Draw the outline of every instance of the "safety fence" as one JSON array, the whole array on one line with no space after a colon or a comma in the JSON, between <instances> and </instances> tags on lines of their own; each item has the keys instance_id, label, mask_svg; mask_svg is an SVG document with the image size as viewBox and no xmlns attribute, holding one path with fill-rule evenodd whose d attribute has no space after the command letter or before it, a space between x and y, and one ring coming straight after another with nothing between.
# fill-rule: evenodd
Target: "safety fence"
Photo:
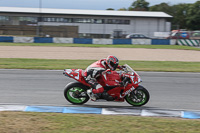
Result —
<instances>
[{"instance_id":1,"label":"safety fence","mask_svg":"<svg viewBox=\"0 0 200 133\"><path fill-rule=\"evenodd\" d=\"M14 111L33 112L42 112L61 113L69 113L88 114L94 114L113 115L126 115L145 116L164 117L176 117L181 118L196 119L200 119L200 112L198 111L193 111L175 110L157 109L141 109L137 108L137 109L132 107L128 108L100 108L84 107L80 107L76 106L72 107L68 106L63 107L63 106L37 106L15 105L0 105L0 111Z\"/></svg>"},{"instance_id":2,"label":"safety fence","mask_svg":"<svg viewBox=\"0 0 200 133\"><path fill-rule=\"evenodd\" d=\"M65 43L84 44L123 44L127 44L131 45L131 44L150 45L177 45L192 46L199 47L200 45L200 40L181 39L178 40L174 39L100 39L82 38L69 38L51 37L24 37L0 36L0 42L4 42L23 43Z\"/></svg>"}]
</instances>

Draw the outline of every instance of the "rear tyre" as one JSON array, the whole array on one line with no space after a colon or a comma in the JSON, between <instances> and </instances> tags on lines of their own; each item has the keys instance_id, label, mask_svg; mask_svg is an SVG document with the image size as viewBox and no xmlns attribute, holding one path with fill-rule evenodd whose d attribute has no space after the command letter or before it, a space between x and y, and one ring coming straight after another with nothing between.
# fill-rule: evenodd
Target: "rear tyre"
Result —
<instances>
[{"instance_id":1,"label":"rear tyre","mask_svg":"<svg viewBox=\"0 0 200 133\"><path fill-rule=\"evenodd\" d=\"M67 101L68 101L73 104L80 105L85 103L89 100L89 96L87 94L87 92L86 94L88 88L82 84L80 83L71 83L67 85L66 86L64 90L64 95Z\"/></svg>"},{"instance_id":2,"label":"rear tyre","mask_svg":"<svg viewBox=\"0 0 200 133\"><path fill-rule=\"evenodd\" d=\"M144 105L149 101L150 97L149 92L142 86L137 87L134 91L133 91L125 97L125 98L127 102L128 103L133 106L139 106L137 107Z\"/></svg>"}]
</instances>

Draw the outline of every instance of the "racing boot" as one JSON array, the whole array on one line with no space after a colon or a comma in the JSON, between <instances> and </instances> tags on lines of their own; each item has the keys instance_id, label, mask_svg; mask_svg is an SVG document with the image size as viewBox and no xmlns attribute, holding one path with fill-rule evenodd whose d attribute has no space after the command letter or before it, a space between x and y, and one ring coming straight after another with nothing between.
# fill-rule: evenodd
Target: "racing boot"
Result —
<instances>
[{"instance_id":1,"label":"racing boot","mask_svg":"<svg viewBox=\"0 0 200 133\"><path fill-rule=\"evenodd\" d=\"M90 97L92 101L95 101L100 98L99 94L95 94L93 93L93 89L89 89L88 91L87 89L87 93Z\"/></svg>"}]
</instances>

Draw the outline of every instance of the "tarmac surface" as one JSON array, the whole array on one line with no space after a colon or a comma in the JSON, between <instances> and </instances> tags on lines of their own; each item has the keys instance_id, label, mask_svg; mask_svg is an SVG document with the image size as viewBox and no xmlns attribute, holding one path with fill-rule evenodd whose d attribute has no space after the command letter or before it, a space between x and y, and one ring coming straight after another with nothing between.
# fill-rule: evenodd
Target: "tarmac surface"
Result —
<instances>
[{"instance_id":1,"label":"tarmac surface","mask_svg":"<svg viewBox=\"0 0 200 133\"><path fill-rule=\"evenodd\" d=\"M115 108L116 110L123 109L125 110L129 108L138 110L145 109L141 112L152 110L156 111L161 109L158 116L161 116L167 112L161 110L193 110L200 111L200 96L199 98L200 90L199 88L200 84L200 73L190 73L168 72L138 72L142 79L143 80L142 85L147 88L150 94L150 101L145 106L138 108L133 107L125 102L121 103L111 102L95 102L89 101L80 107L105 108L109 109ZM48 105L70 107L78 107L67 102L64 97L63 93L65 85L70 82L74 82L75 81L62 75L62 71L38 70L14 70L0 69L0 103L2 107L8 105ZM160 49L125 48L94 48L72 47L54 47L32 46L0 46L0 58L28 58L51 59L92 59L96 60L104 58L108 55L115 55L121 60L132 60L155 61L185 61L200 62L200 52L191 50L182 50ZM189 118L193 118L193 115L199 114L194 118L200 118L200 113L199 112L192 114L189 111Z\"/></svg>"},{"instance_id":2,"label":"tarmac surface","mask_svg":"<svg viewBox=\"0 0 200 133\"><path fill-rule=\"evenodd\" d=\"M14 69L10 70L4 69L0 69L0 98L1 104L5 104L7 105L11 104L34 105L43 105L66 106L73 106L65 100L63 93L65 85L70 82L74 82L74 80L67 77L62 74L62 70L55 71L45 70L16 70ZM168 72L141 72L137 72L141 77L143 81L142 85L147 88L150 94L150 102L141 108L148 109L166 109L189 110L200 110L200 103L199 105L200 97L200 88L199 90L200 82L200 73L190 73ZM121 103L113 102L95 102L89 101L84 105L84 107L117 108L133 108L129 104L125 102Z\"/></svg>"}]
</instances>

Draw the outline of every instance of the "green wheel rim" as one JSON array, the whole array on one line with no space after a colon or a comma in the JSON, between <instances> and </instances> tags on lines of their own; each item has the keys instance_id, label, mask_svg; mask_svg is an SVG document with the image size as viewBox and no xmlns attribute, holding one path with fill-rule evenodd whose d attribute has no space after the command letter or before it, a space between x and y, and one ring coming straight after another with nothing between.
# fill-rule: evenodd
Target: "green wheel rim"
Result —
<instances>
[{"instance_id":1,"label":"green wheel rim","mask_svg":"<svg viewBox=\"0 0 200 133\"><path fill-rule=\"evenodd\" d=\"M132 94L127 95L126 98L129 103L133 105L140 106L138 105L142 105L146 102L147 98L146 94L142 91L140 90L138 90L136 94L133 96L132 95Z\"/></svg>"},{"instance_id":2,"label":"green wheel rim","mask_svg":"<svg viewBox=\"0 0 200 133\"><path fill-rule=\"evenodd\" d=\"M73 97L73 93L78 92L76 91L83 92L85 91L81 88L77 87L72 87L74 88L71 88L67 91L67 95L68 99L74 103L82 103L86 98L85 97L79 98L77 98Z\"/></svg>"}]
</instances>

